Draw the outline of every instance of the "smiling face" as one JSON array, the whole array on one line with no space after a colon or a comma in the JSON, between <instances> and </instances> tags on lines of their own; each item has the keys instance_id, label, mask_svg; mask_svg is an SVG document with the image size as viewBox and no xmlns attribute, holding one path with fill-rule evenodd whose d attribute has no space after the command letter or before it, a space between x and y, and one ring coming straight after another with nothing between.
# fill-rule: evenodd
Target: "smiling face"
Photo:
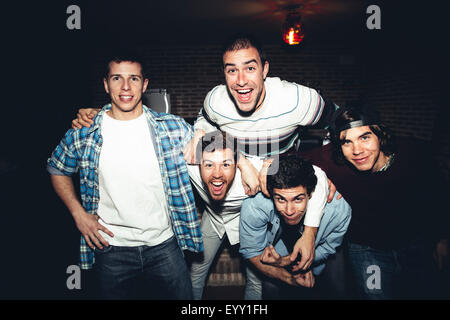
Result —
<instances>
[{"instance_id":1,"label":"smiling face","mask_svg":"<svg viewBox=\"0 0 450 320\"><path fill-rule=\"evenodd\" d=\"M369 126L361 126L342 131L340 134L342 152L347 161L349 161L358 171L370 171L375 172L379 170L387 163L388 157L384 155L380 148L380 142L377 136L372 131Z\"/></svg>"},{"instance_id":2,"label":"smiling face","mask_svg":"<svg viewBox=\"0 0 450 320\"><path fill-rule=\"evenodd\" d=\"M216 201L220 201L224 199L233 182L236 171L236 164L234 158L234 154L232 150L227 148L228 149L218 150L211 152L204 151L202 154L202 158L200 166L200 171L203 182L207 188L211 198Z\"/></svg>"},{"instance_id":3,"label":"smiling face","mask_svg":"<svg viewBox=\"0 0 450 320\"><path fill-rule=\"evenodd\" d=\"M242 113L253 113L262 105L265 95L265 91L264 80L267 75L269 69L269 65L267 61L263 65L257 49L253 47L225 52L223 59L224 71L227 88L233 99L235 104Z\"/></svg>"},{"instance_id":4,"label":"smiling face","mask_svg":"<svg viewBox=\"0 0 450 320\"><path fill-rule=\"evenodd\" d=\"M140 64L136 62L123 61L119 63L115 62L110 62L109 67L109 72L107 78L104 78L104 83L105 91L110 95L112 107L111 112L113 117L120 120L127 120L135 118L142 113L142 93L146 90L148 83L148 79L143 78Z\"/></svg>"},{"instance_id":5,"label":"smiling face","mask_svg":"<svg viewBox=\"0 0 450 320\"><path fill-rule=\"evenodd\" d=\"M277 210L280 214L284 221L289 225L297 225L302 219L306 211L307 205L309 198L306 188L300 185L300 186L294 188L284 189L273 188L273 198L274 204Z\"/></svg>"}]
</instances>

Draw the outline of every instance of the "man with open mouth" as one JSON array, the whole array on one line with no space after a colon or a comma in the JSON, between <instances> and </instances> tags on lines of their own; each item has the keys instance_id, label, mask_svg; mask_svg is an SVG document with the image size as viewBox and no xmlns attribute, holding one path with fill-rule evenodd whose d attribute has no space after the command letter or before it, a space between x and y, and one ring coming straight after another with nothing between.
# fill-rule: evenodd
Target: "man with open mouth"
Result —
<instances>
[{"instance_id":1,"label":"man with open mouth","mask_svg":"<svg viewBox=\"0 0 450 320\"><path fill-rule=\"evenodd\" d=\"M239 229L241 206L243 201L248 198L241 182L241 173L237 168L237 153L238 147L236 139L221 131L213 131L203 136L197 145L196 156L200 165L189 165L188 167L191 181L198 191L205 204L205 209L202 215L201 228L204 246L204 252L194 257L191 267L191 276L194 299L201 299L208 272L215 257L226 236L232 246L239 244L240 238ZM262 282L247 262L243 260L246 271L245 299L252 300L258 300L262 298ZM316 199L320 199L325 205L328 192L326 187L327 180L326 175L318 170L317 178L318 184L315 189ZM318 210L313 206L308 206L311 210ZM308 207L306 200L304 210Z\"/></svg>"},{"instance_id":2,"label":"man with open mouth","mask_svg":"<svg viewBox=\"0 0 450 320\"><path fill-rule=\"evenodd\" d=\"M298 127L314 125L324 126L337 106L325 102L315 89L276 78L267 77L269 70L269 63L259 41L250 35L238 35L229 39L223 46L222 55L223 70L226 84L214 87L206 96L203 107L194 125L195 136L185 150L185 158L190 163L194 162L193 151L200 136L206 132L210 132L218 128L236 138L241 148L238 163L246 193L253 196L260 190L268 195L265 185L265 170L269 164L263 160L275 157L280 154L298 147L299 139ZM306 270L314 259L314 240L324 208L324 203L319 210L309 210L305 218L305 231L296 248L302 255L301 266ZM330 192L328 202L333 199L334 192ZM318 203L314 195L310 204Z\"/></svg>"}]
</instances>

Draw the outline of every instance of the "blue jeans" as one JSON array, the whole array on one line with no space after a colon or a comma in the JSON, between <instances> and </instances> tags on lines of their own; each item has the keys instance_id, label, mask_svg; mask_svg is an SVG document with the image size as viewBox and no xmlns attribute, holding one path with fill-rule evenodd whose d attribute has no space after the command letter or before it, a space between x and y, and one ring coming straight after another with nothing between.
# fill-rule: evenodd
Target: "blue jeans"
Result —
<instances>
[{"instance_id":1,"label":"blue jeans","mask_svg":"<svg viewBox=\"0 0 450 320\"><path fill-rule=\"evenodd\" d=\"M155 299L192 299L192 287L186 263L184 259L183 254L175 238L175 236L156 246L146 246L128 247L110 246L101 250L95 249L95 267L98 280L100 298L105 299L126 299L130 298L133 291L138 280L144 285L145 290L144 298Z\"/></svg>"},{"instance_id":2,"label":"blue jeans","mask_svg":"<svg viewBox=\"0 0 450 320\"><path fill-rule=\"evenodd\" d=\"M349 243L348 247L349 261L353 272L357 294L357 298L368 299L420 299L432 297L432 289L434 282L431 254L431 250L427 250L427 246L418 243L400 249L390 250L379 250L366 246L353 243Z\"/></svg>"},{"instance_id":3,"label":"blue jeans","mask_svg":"<svg viewBox=\"0 0 450 320\"><path fill-rule=\"evenodd\" d=\"M193 296L196 301L202 299L205 283L212 263L225 237L224 236L221 240L218 235L214 230L208 218L205 218L205 213L201 224L202 238L203 236L204 251L192 262L191 269L191 278L193 290ZM262 287L261 282L257 276L247 266L246 272L245 300L260 300L261 298Z\"/></svg>"}]
</instances>

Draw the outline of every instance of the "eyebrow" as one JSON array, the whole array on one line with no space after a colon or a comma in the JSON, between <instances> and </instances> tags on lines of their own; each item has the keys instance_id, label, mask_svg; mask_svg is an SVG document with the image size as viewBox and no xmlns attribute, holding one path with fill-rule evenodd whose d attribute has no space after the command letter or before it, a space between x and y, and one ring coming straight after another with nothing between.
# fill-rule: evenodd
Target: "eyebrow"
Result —
<instances>
[{"instance_id":1,"label":"eyebrow","mask_svg":"<svg viewBox=\"0 0 450 320\"><path fill-rule=\"evenodd\" d=\"M225 159L221 162L216 162L212 160L204 159L202 159L203 164L205 162L218 163L233 162L233 159L231 158L227 159Z\"/></svg>"},{"instance_id":2,"label":"eyebrow","mask_svg":"<svg viewBox=\"0 0 450 320\"><path fill-rule=\"evenodd\" d=\"M305 193L301 193L297 195L292 198L295 199L301 196L306 196L306 195ZM276 194L275 192L274 197L277 196L285 200L287 199L283 196L277 193Z\"/></svg>"},{"instance_id":3,"label":"eyebrow","mask_svg":"<svg viewBox=\"0 0 450 320\"><path fill-rule=\"evenodd\" d=\"M122 74L110 74L109 77L120 76L125 76ZM141 75L131 74L128 76L133 77L137 77L142 78L142 77Z\"/></svg>"},{"instance_id":4,"label":"eyebrow","mask_svg":"<svg viewBox=\"0 0 450 320\"><path fill-rule=\"evenodd\" d=\"M363 137L364 136L370 135L373 133L369 131L368 131L364 133L359 136L359 138Z\"/></svg>"},{"instance_id":5,"label":"eyebrow","mask_svg":"<svg viewBox=\"0 0 450 320\"><path fill-rule=\"evenodd\" d=\"M368 131L358 136L358 138L360 138L367 135L371 135L374 133L370 131ZM346 134L341 140L342 142L345 141L349 141L347 138Z\"/></svg>"},{"instance_id":6,"label":"eyebrow","mask_svg":"<svg viewBox=\"0 0 450 320\"><path fill-rule=\"evenodd\" d=\"M257 65L257 60L255 59L251 59L251 60L244 62L243 65L247 65L252 63L256 63ZM225 68L229 66L236 66L236 64L230 63L226 63L224 66Z\"/></svg>"}]
</instances>

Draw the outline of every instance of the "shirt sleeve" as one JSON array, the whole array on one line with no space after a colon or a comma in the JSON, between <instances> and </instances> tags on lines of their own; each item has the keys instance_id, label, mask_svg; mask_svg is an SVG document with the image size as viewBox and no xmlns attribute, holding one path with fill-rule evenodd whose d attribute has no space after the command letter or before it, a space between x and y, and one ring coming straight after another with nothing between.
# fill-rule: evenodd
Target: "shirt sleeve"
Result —
<instances>
[{"instance_id":1,"label":"shirt sleeve","mask_svg":"<svg viewBox=\"0 0 450 320\"><path fill-rule=\"evenodd\" d=\"M206 112L207 109L204 109L202 108L200 111L194 124L194 129L197 130L203 130L207 133L212 132L219 129L216 127L209 122L208 121L203 115L203 110Z\"/></svg>"},{"instance_id":2,"label":"shirt sleeve","mask_svg":"<svg viewBox=\"0 0 450 320\"><path fill-rule=\"evenodd\" d=\"M216 123L216 120L212 114L210 108L209 104L212 98L213 98L213 94L216 90L219 87L215 87L215 88L210 91L209 91L204 100L203 107L199 112L196 120L194 124L194 128L195 130L199 130L200 129L205 131L206 133L218 130L217 126L220 124L215 125L213 124ZM207 118L204 117L206 116Z\"/></svg>"},{"instance_id":3,"label":"shirt sleeve","mask_svg":"<svg viewBox=\"0 0 450 320\"><path fill-rule=\"evenodd\" d=\"M63 175L70 176L78 171L78 160L76 155L74 137L73 133L75 132L71 128L65 135L53 152L52 152L51 156L47 161L47 170L50 174L57 175Z\"/></svg>"},{"instance_id":4,"label":"shirt sleeve","mask_svg":"<svg viewBox=\"0 0 450 320\"><path fill-rule=\"evenodd\" d=\"M299 107L298 109L300 113L299 118L299 126L307 126L314 125L318 122L322 115L324 108L325 102L316 90L301 85L297 85L299 91Z\"/></svg>"},{"instance_id":5,"label":"shirt sleeve","mask_svg":"<svg viewBox=\"0 0 450 320\"><path fill-rule=\"evenodd\" d=\"M324 226L324 231L316 245L315 256L313 266L317 266L325 263L327 258L331 255L336 253L336 249L341 245L345 234L348 228L351 218L351 208L343 198L337 200L337 192L333 201L337 204L333 212L329 212L330 216L326 226Z\"/></svg>"},{"instance_id":6,"label":"shirt sleeve","mask_svg":"<svg viewBox=\"0 0 450 320\"><path fill-rule=\"evenodd\" d=\"M243 201L241 209L240 226L239 230L240 238L240 248L239 250L245 259L249 259L256 256L261 255L267 245L267 240L266 236L267 232L268 215L262 207L258 205L258 196L253 198L249 198Z\"/></svg>"},{"instance_id":7,"label":"shirt sleeve","mask_svg":"<svg viewBox=\"0 0 450 320\"><path fill-rule=\"evenodd\" d=\"M312 227L319 227L320 223L327 201L328 193L328 179L324 171L317 167L318 166L313 166L317 179L317 183L314 191L311 198L308 203L307 210L305 217L304 225Z\"/></svg>"},{"instance_id":8,"label":"shirt sleeve","mask_svg":"<svg viewBox=\"0 0 450 320\"><path fill-rule=\"evenodd\" d=\"M183 119L181 119L181 126L184 131L184 133L182 137L182 146L184 147L190 142L193 137L194 133L194 129L193 126L188 123Z\"/></svg>"}]
</instances>

